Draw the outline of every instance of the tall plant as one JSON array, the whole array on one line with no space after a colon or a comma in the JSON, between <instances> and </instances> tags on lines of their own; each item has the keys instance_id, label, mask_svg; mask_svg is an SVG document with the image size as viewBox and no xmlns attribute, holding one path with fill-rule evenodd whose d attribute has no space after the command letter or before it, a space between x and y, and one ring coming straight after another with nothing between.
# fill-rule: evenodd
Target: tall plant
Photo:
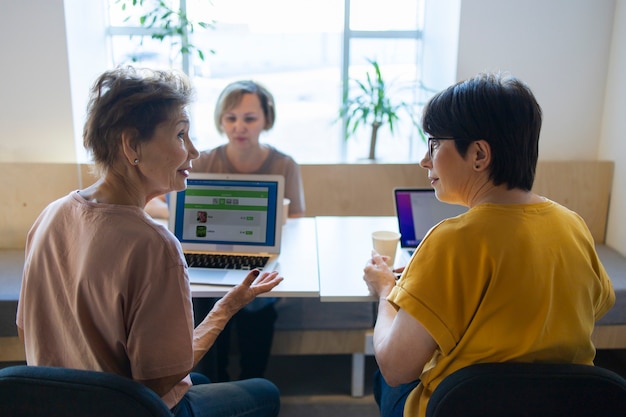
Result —
<instances>
[{"instance_id":1,"label":"tall plant","mask_svg":"<svg viewBox=\"0 0 626 417\"><path fill-rule=\"evenodd\" d=\"M360 126L371 126L369 153L368 159L376 160L376 146L379 129L387 125L392 135L393 135L401 114L405 114L422 135L414 114L414 106L395 97L392 84L386 82L381 72L380 66L376 60L368 59L372 67L366 74L365 82L355 78L350 80L356 86L356 90L352 93L348 90L344 94L339 114L339 118L346 120L345 138L346 140L355 135Z\"/></svg>"}]
</instances>

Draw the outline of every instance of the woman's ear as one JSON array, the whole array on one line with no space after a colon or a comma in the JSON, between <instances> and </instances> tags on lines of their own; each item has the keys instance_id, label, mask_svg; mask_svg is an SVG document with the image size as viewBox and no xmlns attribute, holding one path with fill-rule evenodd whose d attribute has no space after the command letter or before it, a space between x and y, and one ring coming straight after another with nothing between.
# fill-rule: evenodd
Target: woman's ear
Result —
<instances>
[{"instance_id":1,"label":"woman's ear","mask_svg":"<svg viewBox=\"0 0 626 417\"><path fill-rule=\"evenodd\" d=\"M472 155L474 168L477 170L483 170L489 167L491 160L491 149L490 145L487 141L483 140L478 140L473 143L473 151Z\"/></svg>"},{"instance_id":2,"label":"woman's ear","mask_svg":"<svg viewBox=\"0 0 626 417\"><path fill-rule=\"evenodd\" d=\"M121 144L123 153L125 157L131 165L137 165L140 160L140 151L139 142L137 139L138 133L136 129L124 129L121 135L122 144Z\"/></svg>"}]
</instances>

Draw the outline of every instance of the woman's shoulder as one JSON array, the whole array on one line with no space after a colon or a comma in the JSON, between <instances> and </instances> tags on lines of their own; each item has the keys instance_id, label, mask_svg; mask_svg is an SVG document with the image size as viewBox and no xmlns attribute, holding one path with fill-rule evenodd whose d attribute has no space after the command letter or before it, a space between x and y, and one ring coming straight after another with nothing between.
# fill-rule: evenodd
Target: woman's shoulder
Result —
<instances>
[{"instance_id":1,"label":"woman's shoulder","mask_svg":"<svg viewBox=\"0 0 626 417\"><path fill-rule=\"evenodd\" d=\"M161 223L155 220L140 207L121 205L94 203L87 202L89 213L89 222L94 228L98 228L102 234L133 236L129 243L154 248L161 246L165 246L169 247L176 246L177 240L175 236ZM110 227L111 223L115 225L115 229Z\"/></svg>"},{"instance_id":2,"label":"woman's shoulder","mask_svg":"<svg viewBox=\"0 0 626 417\"><path fill-rule=\"evenodd\" d=\"M285 159L293 161L295 164L295 160L291 156L284 152L278 149L271 145L265 145L268 147L270 155L272 155L277 158Z\"/></svg>"},{"instance_id":3,"label":"woman's shoulder","mask_svg":"<svg viewBox=\"0 0 626 417\"><path fill-rule=\"evenodd\" d=\"M266 165L268 165L272 171L280 171L281 175L288 171L299 168L298 164L293 157L283 152L272 146L268 145L269 150L269 154L266 160Z\"/></svg>"},{"instance_id":4,"label":"woman's shoulder","mask_svg":"<svg viewBox=\"0 0 626 417\"><path fill-rule=\"evenodd\" d=\"M176 250L178 246L178 239L161 223L153 219L146 213L137 214L138 219L129 219L129 221L136 226L138 236L141 236L141 240L143 240L145 245L156 246L163 246L171 250L172 249Z\"/></svg>"},{"instance_id":5,"label":"woman's shoulder","mask_svg":"<svg viewBox=\"0 0 626 417\"><path fill-rule=\"evenodd\" d=\"M199 156L196 160L210 160L216 158L223 157L225 154L226 145L224 144L214 148L208 149L201 151Z\"/></svg>"},{"instance_id":6,"label":"woman's shoulder","mask_svg":"<svg viewBox=\"0 0 626 417\"><path fill-rule=\"evenodd\" d=\"M225 147L227 145L220 145L220 146L207 150L201 151L199 157L192 161L192 170L199 172L218 172L222 169L221 165L225 164L227 160L226 156Z\"/></svg>"},{"instance_id":7,"label":"woman's shoulder","mask_svg":"<svg viewBox=\"0 0 626 417\"><path fill-rule=\"evenodd\" d=\"M68 194L48 203L38 215L37 218L31 227L31 231L37 229L41 226L48 227L58 222L54 219L62 219L59 223L69 218L74 217L70 213L77 207L81 205L84 201L78 195L78 190L74 190Z\"/></svg>"},{"instance_id":8,"label":"woman's shoulder","mask_svg":"<svg viewBox=\"0 0 626 417\"><path fill-rule=\"evenodd\" d=\"M120 222L116 223L124 226L123 230L126 236L134 236L127 244L127 250L133 253L140 258L142 253L145 254L145 259L150 259L150 263L165 265L172 265L182 263L182 249L178 240L164 225L151 218L145 213L137 213L137 215L120 216Z\"/></svg>"}]
</instances>

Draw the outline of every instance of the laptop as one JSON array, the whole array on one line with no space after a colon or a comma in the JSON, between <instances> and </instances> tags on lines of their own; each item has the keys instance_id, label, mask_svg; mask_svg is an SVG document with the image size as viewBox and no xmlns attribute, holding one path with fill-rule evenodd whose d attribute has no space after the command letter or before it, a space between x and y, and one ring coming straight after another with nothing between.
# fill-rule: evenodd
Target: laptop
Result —
<instances>
[{"instance_id":1,"label":"laptop","mask_svg":"<svg viewBox=\"0 0 626 417\"><path fill-rule=\"evenodd\" d=\"M284 177L279 175L251 175L237 174L191 173L187 180L187 190L170 193L169 198L170 217L169 228L180 242L188 264L189 279L192 284L227 285L237 285L243 280L250 270L256 268L270 271L276 269L281 245L283 199L284 195ZM256 262L260 259L266 262L260 267ZM213 264L216 259L219 263Z\"/></svg>"},{"instance_id":2,"label":"laptop","mask_svg":"<svg viewBox=\"0 0 626 417\"><path fill-rule=\"evenodd\" d=\"M467 207L445 203L437 200L434 189L430 188L394 188L394 200L400 236L401 255L400 257L401 265L406 265L406 264L423 238L430 229L444 219L456 216L467 211Z\"/></svg>"}]
</instances>

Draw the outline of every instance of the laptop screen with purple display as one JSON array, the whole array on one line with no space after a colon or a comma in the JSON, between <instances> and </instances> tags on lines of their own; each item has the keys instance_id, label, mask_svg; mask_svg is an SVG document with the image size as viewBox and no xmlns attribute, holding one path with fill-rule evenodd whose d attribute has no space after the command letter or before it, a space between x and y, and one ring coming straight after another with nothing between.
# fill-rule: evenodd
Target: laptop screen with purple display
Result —
<instances>
[{"instance_id":1,"label":"laptop screen with purple display","mask_svg":"<svg viewBox=\"0 0 626 417\"><path fill-rule=\"evenodd\" d=\"M428 231L434 226L444 219L456 216L467 211L467 207L445 203L437 200L434 189L430 188L425 189L421 188L396 188L394 191L394 199L399 231L401 235L400 242L402 250L402 256L403 260L408 260Z\"/></svg>"}]
</instances>

